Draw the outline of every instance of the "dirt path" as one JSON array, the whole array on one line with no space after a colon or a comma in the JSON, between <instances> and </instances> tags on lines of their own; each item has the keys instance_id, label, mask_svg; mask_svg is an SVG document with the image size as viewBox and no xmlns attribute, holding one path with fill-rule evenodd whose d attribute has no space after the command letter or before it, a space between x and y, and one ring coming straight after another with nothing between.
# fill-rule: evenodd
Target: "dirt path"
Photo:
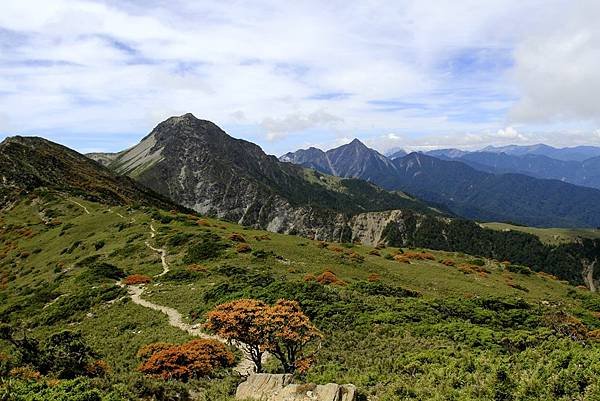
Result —
<instances>
[{"instance_id":1,"label":"dirt path","mask_svg":"<svg viewBox=\"0 0 600 401\"><path fill-rule=\"evenodd\" d=\"M90 214L89 209L88 211L87 207L80 203L76 201L71 199L66 199L69 201L79 206L83 209L86 214Z\"/></svg>"},{"instance_id":2,"label":"dirt path","mask_svg":"<svg viewBox=\"0 0 600 401\"><path fill-rule=\"evenodd\" d=\"M223 343L228 344L226 340L217 336L210 335L202 332L198 326L185 323L181 314L176 309L154 303L144 299L141 297L145 289L143 285L137 285L133 286L128 286L128 291L131 298L134 303L147 308L155 310L167 315L169 325L185 331L191 335L204 339L212 339ZM243 353L243 358L233 370L243 376L247 376L254 373L254 364L250 359L248 353L241 344L232 344ZM161 277L169 271L169 266L166 260L167 254L166 249L156 248L150 245L149 241L145 241L146 246L156 252L161 253L161 261L163 268L163 272L153 277ZM155 239L156 231L151 223L150 226L150 237ZM125 285L119 282L118 285L124 287Z\"/></svg>"},{"instance_id":3,"label":"dirt path","mask_svg":"<svg viewBox=\"0 0 600 401\"><path fill-rule=\"evenodd\" d=\"M161 248L156 248L151 245L150 245L149 241L145 241L145 245L152 250L161 254L161 262L163 269L163 271L159 274L155 275L155 277L159 277L163 276L170 271L169 266L166 260L167 254L166 250ZM150 232L151 238L155 238L155 230L152 224L150 224L151 234Z\"/></svg>"}]
</instances>

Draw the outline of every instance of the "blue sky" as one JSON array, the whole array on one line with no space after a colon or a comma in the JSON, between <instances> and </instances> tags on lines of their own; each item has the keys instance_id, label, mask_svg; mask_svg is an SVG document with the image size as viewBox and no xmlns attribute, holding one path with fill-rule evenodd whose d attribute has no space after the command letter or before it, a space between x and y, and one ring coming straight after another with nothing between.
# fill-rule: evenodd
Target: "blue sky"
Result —
<instances>
[{"instance_id":1,"label":"blue sky","mask_svg":"<svg viewBox=\"0 0 600 401\"><path fill-rule=\"evenodd\" d=\"M259 143L268 153L280 154L306 146L333 147L357 138L381 151L398 146L413 150L443 147L478 148L488 145L546 143L559 146L600 143L600 29L595 18L600 14L600 3L593 0L568 1L562 0L457 0L333 1L329 2L231 1L3 0L0 16L0 138L17 134L42 136L82 151L117 151L134 144L166 117L191 112L199 118L212 120L232 135Z\"/></svg>"}]
</instances>

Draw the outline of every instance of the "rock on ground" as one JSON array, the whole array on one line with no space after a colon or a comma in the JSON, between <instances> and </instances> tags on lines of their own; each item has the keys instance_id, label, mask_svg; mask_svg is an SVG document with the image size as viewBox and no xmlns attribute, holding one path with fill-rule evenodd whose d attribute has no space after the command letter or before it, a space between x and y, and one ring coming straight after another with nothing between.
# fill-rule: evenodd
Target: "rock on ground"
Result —
<instances>
[{"instance_id":1,"label":"rock on ground","mask_svg":"<svg viewBox=\"0 0 600 401\"><path fill-rule=\"evenodd\" d=\"M350 384L342 385L331 383L325 385L305 384L291 384L292 376L288 374L255 374L249 376L247 380L238 386L235 399L244 400L273 401L355 401L356 386Z\"/></svg>"}]
</instances>

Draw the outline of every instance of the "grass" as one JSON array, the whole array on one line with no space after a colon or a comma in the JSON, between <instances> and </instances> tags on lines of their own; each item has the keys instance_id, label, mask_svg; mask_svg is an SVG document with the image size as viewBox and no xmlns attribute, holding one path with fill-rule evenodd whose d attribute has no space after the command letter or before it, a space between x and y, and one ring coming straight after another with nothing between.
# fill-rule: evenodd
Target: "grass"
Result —
<instances>
[{"instance_id":1,"label":"grass","mask_svg":"<svg viewBox=\"0 0 600 401\"><path fill-rule=\"evenodd\" d=\"M91 212L87 215L82 208L60 197L50 195L27 199L0 217L4 228L0 236L0 271L2 278L0 320L25 326L39 339L63 328L79 329L95 350L103 355L113 371L103 386L133 399L140 396L140 386L147 390L171 385L145 378L135 371L138 362L134 355L142 345L157 341L182 342L189 339L187 334L168 325L165 315L134 304L114 286L114 279L102 278L106 267L92 268L101 262L119 269L125 275L135 274L156 275L162 271L159 256L144 244L167 249L171 272L148 283L143 298L178 309L189 323L203 323L205 313L217 304L236 298L251 297L273 302L279 298L297 299L326 337L316 362L304 381L350 383L358 385L361 396L381 400L414 399L450 400L573 399L575 393L583 400L600 398L600 347L597 342L565 336L552 317L562 313L572 316L588 330L600 329L600 297L544 275L523 273L495 261L458 253L390 248L377 250L358 244L325 244L303 238L265 232L214 219L187 215L141 208L111 207L78 199ZM229 401L239 381L230 372L224 372L217 378L180 385L208 399ZM201 256L215 244L219 251L215 257L185 262L188 251L203 242ZM343 285L322 285L305 278L318 276L329 269ZM44 224L39 212L61 222L53 226ZM80 311L69 300L91 299ZM249 244L250 252L235 251L239 243ZM402 252L409 264L392 259ZM157 233L154 239L149 238L151 221ZM170 389L157 399L169 399ZM452 261L455 266L447 266L441 261Z\"/></svg>"},{"instance_id":2,"label":"grass","mask_svg":"<svg viewBox=\"0 0 600 401\"><path fill-rule=\"evenodd\" d=\"M501 223L491 222L493 223L481 223L484 227L500 231L512 230L524 232L538 236L544 243L553 245L572 242L579 237L596 239L600 238L600 230L596 229L557 228L542 228L530 227Z\"/></svg>"}]
</instances>

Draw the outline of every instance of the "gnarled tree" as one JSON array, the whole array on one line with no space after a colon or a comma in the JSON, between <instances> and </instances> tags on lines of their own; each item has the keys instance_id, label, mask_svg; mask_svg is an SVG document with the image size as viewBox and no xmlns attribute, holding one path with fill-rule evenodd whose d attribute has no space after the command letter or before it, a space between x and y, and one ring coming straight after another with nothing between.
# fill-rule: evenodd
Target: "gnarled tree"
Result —
<instances>
[{"instance_id":1,"label":"gnarled tree","mask_svg":"<svg viewBox=\"0 0 600 401\"><path fill-rule=\"evenodd\" d=\"M297 301L279 300L275 305L270 306L261 301L249 299L241 299L217 306L214 310L208 313L205 327L220 336L245 347L258 372L262 372L262 356L267 351L280 361L284 372L292 373L299 368L305 369L309 358L304 353L307 346L312 342L321 338L321 334L302 311Z\"/></svg>"}]
</instances>

